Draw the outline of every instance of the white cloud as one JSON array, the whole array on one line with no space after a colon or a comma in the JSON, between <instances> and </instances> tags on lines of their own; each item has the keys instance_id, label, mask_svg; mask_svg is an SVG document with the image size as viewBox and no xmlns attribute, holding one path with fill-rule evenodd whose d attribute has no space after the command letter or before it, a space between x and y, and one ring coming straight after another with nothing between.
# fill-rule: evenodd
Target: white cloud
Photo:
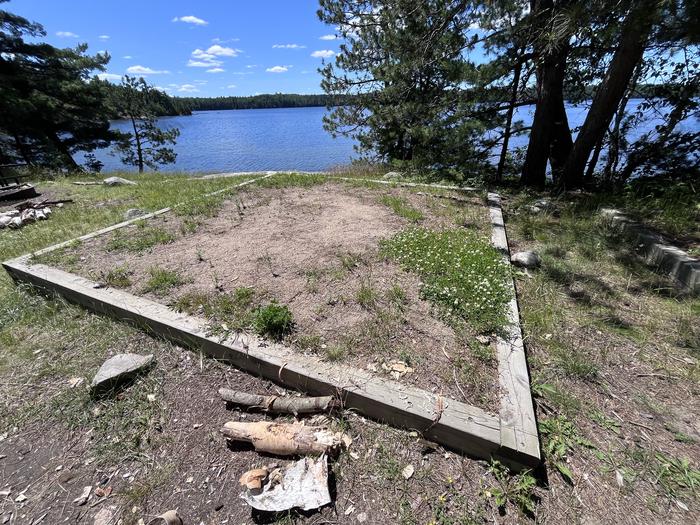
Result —
<instances>
[{"instance_id":1,"label":"white cloud","mask_svg":"<svg viewBox=\"0 0 700 525\"><path fill-rule=\"evenodd\" d=\"M190 84L183 84L176 90L179 92L184 92L188 93L199 92L198 88L194 85Z\"/></svg>"},{"instance_id":2,"label":"white cloud","mask_svg":"<svg viewBox=\"0 0 700 525\"><path fill-rule=\"evenodd\" d=\"M132 74L142 75L159 74L166 74L170 72L166 70L155 70L151 68L139 65L134 65L127 68L126 72Z\"/></svg>"},{"instance_id":3,"label":"white cloud","mask_svg":"<svg viewBox=\"0 0 700 525\"><path fill-rule=\"evenodd\" d=\"M172 22L181 22L193 24L202 26L208 24L208 22L200 18L190 15L186 16L176 17L172 19Z\"/></svg>"},{"instance_id":4,"label":"white cloud","mask_svg":"<svg viewBox=\"0 0 700 525\"><path fill-rule=\"evenodd\" d=\"M56 31L56 36L63 38L78 38L80 37L76 34L72 32L68 31L58 31L57 33Z\"/></svg>"},{"instance_id":5,"label":"white cloud","mask_svg":"<svg viewBox=\"0 0 700 525\"><path fill-rule=\"evenodd\" d=\"M315 58L329 58L335 55L335 52L331 50L317 50L312 53L311 56Z\"/></svg>"},{"instance_id":6,"label":"white cloud","mask_svg":"<svg viewBox=\"0 0 700 525\"><path fill-rule=\"evenodd\" d=\"M230 84L226 86L228 89L233 89L237 87L235 84Z\"/></svg>"},{"instance_id":7,"label":"white cloud","mask_svg":"<svg viewBox=\"0 0 700 525\"><path fill-rule=\"evenodd\" d=\"M247 65L245 66L247 69L251 69L256 68L259 66L255 65Z\"/></svg>"},{"instance_id":8,"label":"white cloud","mask_svg":"<svg viewBox=\"0 0 700 525\"><path fill-rule=\"evenodd\" d=\"M273 66L275 67L267 68L266 70L267 72L274 73L283 73L288 71L288 67L286 66Z\"/></svg>"},{"instance_id":9,"label":"white cloud","mask_svg":"<svg viewBox=\"0 0 700 525\"><path fill-rule=\"evenodd\" d=\"M110 36L108 35L100 35L97 37L101 40L106 40L110 39Z\"/></svg>"},{"instance_id":10,"label":"white cloud","mask_svg":"<svg viewBox=\"0 0 700 525\"><path fill-rule=\"evenodd\" d=\"M240 52L240 50L228 47L224 47L217 44L211 46L205 50L197 48L191 53L192 57L188 62L187 67L203 67L213 69L219 69L223 64L221 57L236 57Z\"/></svg>"},{"instance_id":11,"label":"white cloud","mask_svg":"<svg viewBox=\"0 0 700 525\"><path fill-rule=\"evenodd\" d=\"M209 47L206 51L206 53L216 56L232 57L236 57L240 52L240 50L215 44Z\"/></svg>"},{"instance_id":12,"label":"white cloud","mask_svg":"<svg viewBox=\"0 0 700 525\"><path fill-rule=\"evenodd\" d=\"M101 80L116 81L120 81L122 77L121 75L110 73L100 73L96 76Z\"/></svg>"},{"instance_id":13,"label":"white cloud","mask_svg":"<svg viewBox=\"0 0 700 525\"><path fill-rule=\"evenodd\" d=\"M218 67L224 64L220 61L216 60L194 60L190 59L187 64L188 67L200 67L207 68Z\"/></svg>"},{"instance_id":14,"label":"white cloud","mask_svg":"<svg viewBox=\"0 0 700 525\"><path fill-rule=\"evenodd\" d=\"M329 41L336 40L338 37L334 34L328 34L320 37L319 38L320 40Z\"/></svg>"},{"instance_id":15,"label":"white cloud","mask_svg":"<svg viewBox=\"0 0 700 525\"><path fill-rule=\"evenodd\" d=\"M216 37L211 40L213 43L217 43L221 44L231 42L235 42L240 41L240 38L236 38L224 39L217 37Z\"/></svg>"},{"instance_id":16,"label":"white cloud","mask_svg":"<svg viewBox=\"0 0 700 525\"><path fill-rule=\"evenodd\" d=\"M273 48L282 49L303 49L307 47L305 45L293 44L275 44L271 47Z\"/></svg>"},{"instance_id":17,"label":"white cloud","mask_svg":"<svg viewBox=\"0 0 700 525\"><path fill-rule=\"evenodd\" d=\"M225 72L225 69L218 67L214 68L213 68L206 70L206 73L220 73Z\"/></svg>"},{"instance_id":18,"label":"white cloud","mask_svg":"<svg viewBox=\"0 0 700 525\"><path fill-rule=\"evenodd\" d=\"M127 55L123 56L123 59L129 60L133 58L131 55Z\"/></svg>"}]
</instances>

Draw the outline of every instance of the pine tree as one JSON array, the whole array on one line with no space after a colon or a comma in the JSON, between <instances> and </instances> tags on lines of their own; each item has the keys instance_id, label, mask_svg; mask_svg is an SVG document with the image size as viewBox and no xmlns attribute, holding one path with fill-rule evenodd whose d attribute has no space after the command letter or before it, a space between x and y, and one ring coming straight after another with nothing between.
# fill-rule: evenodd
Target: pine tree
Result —
<instances>
[{"instance_id":1,"label":"pine tree","mask_svg":"<svg viewBox=\"0 0 700 525\"><path fill-rule=\"evenodd\" d=\"M13 140L2 142L3 158L19 158L28 163L80 169L73 157L76 152L90 152L107 145L119 135L110 130L104 94L98 85L89 81L91 73L103 70L109 59L108 54L86 55L87 45L83 44L73 49L59 49L44 43L26 42L26 37L37 38L45 35L42 26L0 9L0 132Z\"/></svg>"},{"instance_id":2,"label":"pine tree","mask_svg":"<svg viewBox=\"0 0 700 525\"><path fill-rule=\"evenodd\" d=\"M406 165L439 169L465 168L486 165L487 153L476 148L485 126L475 118L471 118L476 102L462 86L475 80L476 68L464 56L470 45L466 33L470 20L469 2L449 0L427 0L419 2L412 0L321 0L319 14L320 20L337 27L344 42L334 64L326 64L322 69L322 88L330 95L353 95L347 105L333 108L324 125L331 133L350 135L358 140L360 152L375 152L380 158Z\"/></svg>"},{"instance_id":3,"label":"pine tree","mask_svg":"<svg viewBox=\"0 0 700 525\"><path fill-rule=\"evenodd\" d=\"M177 155L169 145L174 145L180 133L179 128L172 128L165 130L158 127L157 116L162 111L158 104L160 99L159 92L151 86L142 78L137 79L133 77L124 76L116 101L116 109L122 117L130 120L132 127L132 132L126 134L117 144L115 148L123 163L138 167L140 174L144 171L145 166L157 171L159 165L174 163Z\"/></svg>"}]
</instances>

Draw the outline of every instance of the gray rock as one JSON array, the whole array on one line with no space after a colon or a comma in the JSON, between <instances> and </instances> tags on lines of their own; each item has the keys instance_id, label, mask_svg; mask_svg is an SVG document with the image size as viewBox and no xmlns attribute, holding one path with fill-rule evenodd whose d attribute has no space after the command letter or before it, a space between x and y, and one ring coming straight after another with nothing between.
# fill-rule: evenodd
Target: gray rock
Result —
<instances>
[{"instance_id":1,"label":"gray rock","mask_svg":"<svg viewBox=\"0 0 700 525\"><path fill-rule=\"evenodd\" d=\"M122 383L131 379L143 372L153 364L155 357L151 354L147 355L129 354L117 354L103 363L94 378L91 385L91 392L95 395L103 395L109 393Z\"/></svg>"},{"instance_id":2,"label":"gray rock","mask_svg":"<svg viewBox=\"0 0 700 525\"><path fill-rule=\"evenodd\" d=\"M514 265L529 269L536 268L540 266L541 262L539 255L535 252L529 251L525 251L516 253L511 256L511 261Z\"/></svg>"},{"instance_id":3,"label":"gray rock","mask_svg":"<svg viewBox=\"0 0 700 525\"><path fill-rule=\"evenodd\" d=\"M131 209L129 209L125 212L124 217L125 220L131 220L137 218L146 214L147 212L143 210L135 208Z\"/></svg>"},{"instance_id":4,"label":"gray rock","mask_svg":"<svg viewBox=\"0 0 700 525\"><path fill-rule=\"evenodd\" d=\"M535 214L543 212L551 212L556 210L556 205L547 199L541 199L536 201L527 208L530 212Z\"/></svg>"},{"instance_id":5,"label":"gray rock","mask_svg":"<svg viewBox=\"0 0 700 525\"><path fill-rule=\"evenodd\" d=\"M385 179L390 180L397 179L401 178L404 175L400 172L399 172L392 171L387 173L382 177Z\"/></svg>"},{"instance_id":6,"label":"gray rock","mask_svg":"<svg viewBox=\"0 0 700 525\"><path fill-rule=\"evenodd\" d=\"M137 183L120 177L110 177L103 180L103 184L109 186L134 185Z\"/></svg>"}]
</instances>

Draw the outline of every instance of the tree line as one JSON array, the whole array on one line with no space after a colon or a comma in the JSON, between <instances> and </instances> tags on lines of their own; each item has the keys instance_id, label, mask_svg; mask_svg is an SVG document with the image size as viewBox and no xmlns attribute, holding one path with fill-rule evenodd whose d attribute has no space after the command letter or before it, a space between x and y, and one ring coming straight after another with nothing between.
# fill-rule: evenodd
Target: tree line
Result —
<instances>
[{"instance_id":1,"label":"tree line","mask_svg":"<svg viewBox=\"0 0 700 525\"><path fill-rule=\"evenodd\" d=\"M324 121L329 132L356 137L360 150L401 166L433 169L453 178L476 172L498 180L509 174L530 186L543 186L549 178L560 188L616 185L641 172L697 170L700 133L679 126L684 120L698 118L700 4L698 0L441 0L320 0L319 18L334 27L345 43L334 61L322 67L322 87L327 94L352 96L349 104L333 109ZM585 118L579 129L569 126L565 101L586 104ZM534 116L531 126L515 120L516 108L534 104ZM514 135L528 136L526 150L513 153L508 146ZM658 123L633 141L633 131L651 117ZM644 99L632 109L628 103L633 98Z\"/></svg>"},{"instance_id":2,"label":"tree line","mask_svg":"<svg viewBox=\"0 0 700 525\"><path fill-rule=\"evenodd\" d=\"M216 110L251 109L308 107L322 107L342 105L347 104L350 97L343 95L311 94L292 94L277 93L249 96L231 96L210 98L198 97L175 97L176 104L191 111Z\"/></svg>"}]
</instances>

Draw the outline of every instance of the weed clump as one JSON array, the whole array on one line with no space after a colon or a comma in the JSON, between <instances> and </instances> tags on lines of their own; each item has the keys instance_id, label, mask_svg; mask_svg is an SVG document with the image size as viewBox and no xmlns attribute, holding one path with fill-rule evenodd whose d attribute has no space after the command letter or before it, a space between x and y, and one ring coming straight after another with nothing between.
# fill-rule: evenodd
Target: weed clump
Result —
<instances>
[{"instance_id":1,"label":"weed clump","mask_svg":"<svg viewBox=\"0 0 700 525\"><path fill-rule=\"evenodd\" d=\"M453 230L435 231L422 228L415 228L401 232L382 244L384 253L399 262L405 269L419 274L423 280L421 292L425 298L444 308L448 315L469 322L480 331L494 331L500 329L506 321L506 306L511 297L507 283L509 269L496 249L486 242L463 230Z\"/></svg>"},{"instance_id":2,"label":"weed clump","mask_svg":"<svg viewBox=\"0 0 700 525\"><path fill-rule=\"evenodd\" d=\"M150 292L159 295L164 295L173 288L183 285L186 281L177 271L169 270L158 267L153 267L149 269L150 278L145 285L144 292Z\"/></svg>"},{"instance_id":3,"label":"weed clump","mask_svg":"<svg viewBox=\"0 0 700 525\"><path fill-rule=\"evenodd\" d=\"M255 313L253 325L258 334L268 336L274 339L279 340L289 333L290 333L293 327L293 318L292 313L286 305L280 305L274 301L266 306L260 307Z\"/></svg>"}]
</instances>

